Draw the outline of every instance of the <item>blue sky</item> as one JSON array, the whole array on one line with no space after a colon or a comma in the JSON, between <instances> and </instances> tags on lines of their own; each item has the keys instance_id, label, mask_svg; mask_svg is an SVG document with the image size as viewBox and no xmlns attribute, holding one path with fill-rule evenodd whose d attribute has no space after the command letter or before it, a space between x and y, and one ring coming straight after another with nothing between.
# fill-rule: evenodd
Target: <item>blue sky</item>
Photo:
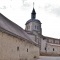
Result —
<instances>
[{"instance_id":1,"label":"blue sky","mask_svg":"<svg viewBox=\"0 0 60 60\"><path fill-rule=\"evenodd\" d=\"M39 19L42 23L42 34L46 36L58 38L60 38L60 0L0 0L0 12L3 14L12 21L19 25L20 26L24 29L25 29L25 25L26 21L27 21L31 18L31 14L33 7L33 1L35 3L34 7L36 11L37 15L36 13L36 19Z\"/></svg>"}]
</instances>

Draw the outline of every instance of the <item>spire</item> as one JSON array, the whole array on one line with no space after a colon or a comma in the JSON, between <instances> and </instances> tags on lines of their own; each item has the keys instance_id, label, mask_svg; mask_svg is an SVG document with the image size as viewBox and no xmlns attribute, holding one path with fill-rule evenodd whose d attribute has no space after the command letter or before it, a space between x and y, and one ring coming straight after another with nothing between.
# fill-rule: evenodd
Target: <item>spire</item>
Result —
<instances>
[{"instance_id":1,"label":"spire","mask_svg":"<svg viewBox=\"0 0 60 60\"><path fill-rule=\"evenodd\" d=\"M34 1L33 3L33 9L34 7Z\"/></svg>"},{"instance_id":2,"label":"spire","mask_svg":"<svg viewBox=\"0 0 60 60\"><path fill-rule=\"evenodd\" d=\"M33 9L31 14L31 18L34 19L36 18L36 13L34 7L34 1L33 4Z\"/></svg>"}]
</instances>

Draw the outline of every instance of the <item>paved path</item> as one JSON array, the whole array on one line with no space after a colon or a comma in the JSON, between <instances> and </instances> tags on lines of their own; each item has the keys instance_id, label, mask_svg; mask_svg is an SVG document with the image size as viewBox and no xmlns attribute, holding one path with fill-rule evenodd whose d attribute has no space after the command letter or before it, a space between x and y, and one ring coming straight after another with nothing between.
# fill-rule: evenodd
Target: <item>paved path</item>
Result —
<instances>
[{"instance_id":1,"label":"paved path","mask_svg":"<svg viewBox=\"0 0 60 60\"><path fill-rule=\"evenodd\" d=\"M60 57L54 56L56 57L52 56L53 57L49 56L42 56L38 57L41 58L36 60L60 60Z\"/></svg>"}]
</instances>

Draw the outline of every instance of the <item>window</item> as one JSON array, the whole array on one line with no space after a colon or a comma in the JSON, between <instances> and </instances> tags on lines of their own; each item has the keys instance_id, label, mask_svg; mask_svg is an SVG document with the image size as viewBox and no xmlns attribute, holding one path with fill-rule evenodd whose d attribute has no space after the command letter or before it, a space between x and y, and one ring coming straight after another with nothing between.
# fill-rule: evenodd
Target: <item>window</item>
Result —
<instances>
[{"instance_id":1,"label":"window","mask_svg":"<svg viewBox=\"0 0 60 60\"><path fill-rule=\"evenodd\" d=\"M28 30L28 25L27 28Z\"/></svg>"},{"instance_id":2,"label":"window","mask_svg":"<svg viewBox=\"0 0 60 60\"><path fill-rule=\"evenodd\" d=\"M43 37L43 41L44 40L47 38Z\"/></svg>"},{"instance_id":3,"label":"window","mask_svg":"<svg viewBox=\"0 0 60 60\"><path fill-rule=\"evenodd\" d=\"M39 29L39 26L37 26L37 29Z\"/></svg>"},{"instance_id":4,"label":"window","mask_svg":"<svg viewBox=\"0 0 60 60\"><path fill-rule=\"evenodd\" d=\"M28 24L27 29L30 29L30 26Z\"/></svg>"},{"instance_id":5,"label":"window","mask_svg":"<svg viewBox=\"0 0 60 60\"><path fill-rule=\"evenodd\" d=\"M55 40L55 43L58 44L59 44L59 40Z\"/></svg>"},{"instance_id":6,"label":"window","mask_svg":"<svg viewBox=\"0 0 60 60\"><path fill-rule=\"evenodd\" d=\"M27 51L28 53L28 49L27 47Z\"/></svg>"},{"instance_id":7,"label":"window","mask_svg":"<svg viewBox=\"0 0 60 60\"><path fill-rule=\"evenodd\" d=\"M54 47L53 50L54 52Z\"/></svg>"},{"instance_id":8,"label":"window","mask_svg":"<svg viewBox=\"0 0 60 60\"><path fill-rule=\"evenodd\" d=\"M46 51L46 46L45 49Z\"/></svg>"},{"instance_id":9,"label":"window","mask_svg":"<svg viewBox=\"0 0 60 60\"><path fill-rule=\"evenodd\" d=\"M19 51L19 47L17 47L17 51Z\"/></svg>"},{"instance_id":10,"label":"window","mask_svg":"<svg viewBox=\"0 0 60 60\"><path fill-rule=\"evenodd\" d=\"M53 43L53 40L51 39L49 39L49 43Z\"/></svg>"},{"instance_id":11,"label":"window","mask_svg":"<svg viewBox=\"0 0 60 60\"><path fill-rule=\"evenodd\" d=\"M35 29L37 29L38 31L39 28L40 27L35 25Z\"/></svg>"}]
</instances>

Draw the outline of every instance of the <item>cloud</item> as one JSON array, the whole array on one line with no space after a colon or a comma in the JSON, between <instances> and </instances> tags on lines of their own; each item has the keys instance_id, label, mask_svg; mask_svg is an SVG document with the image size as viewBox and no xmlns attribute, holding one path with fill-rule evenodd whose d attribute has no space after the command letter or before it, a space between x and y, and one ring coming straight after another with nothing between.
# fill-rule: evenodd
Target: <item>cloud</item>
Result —
<instances>
[{"instance_id":1,"label":"cloud","mask_svg":"<svg viewBox=\"0 0 60 60\"><path fill-rule=\"evenodd\" d=\"M45 4L45 9L47 9L51 7L51 4L47 4L46 6Z\"/></svg>"},{"instance_id":2,"label":"cloud","mask_svg":"<svg viewBox=\"0 0 60 60\"><path fill-rule=\"evenodd\" d=\"M24 7L29 7L30 6L27 0L22 0L23 6Z\"/></svg>"},{"instance_id":3,"label":"cloud","mask_svg":"<svg viewBox=\"0 0 60 60\"><path fill-rule=\"evenodd\" d=\"M26 2L26 3L23 4L24 7L29 7L30 5L30 4Z\"/></svg>"},{"instance_id":4,"label":"cloud","mask_svg":"<svg viewBox=\"0 0 60 60\"><path fill-rule=\"evenodd\" d=\"M0 9L6 9L6 6L2 6L1 8L0 6Z\"/></svg>"},{"instance_id":5,"label":"cloud","mask_svg":"<svg viewBox=\"0 0 60 60\"><path fill-rule=\"evenodd\" d=\"M57 14L55 15L60 16L60 7L59 6L57 7L50 4L48 4L44 6L45 11L49 12L50 13Z\"/></svg>"},{"instance_id":6,"label":"cloud","mask_svg":"<svg viewBox=\"0 0 60 60\"><path fill-rule=\"evenodd\" d=\"M50 11L53 13L59 16L60 16L60 7L56 7L58 8L54 8Z\"/></svg>"},{"instance_id":7,"label":"cloud","mask_svg":"<svg viewBox=\"0 0 60 60\"><path fill-rule=\"evenodd\" d=\"M47 4L44 6L44 10L48 12L51 12L53 7L51 4Z\"/></svg>"},{"instance_id":8,"label":"cloud","mask_svg":"<svg viewBox=\"0 0 60 60\"><path fill-rule=\"evenodd\" d=\"M22 6L21 6L23 10L27 10L31 5L31 0L29 3L29 0L22 0Z\"/></svg>"}]
</instances>

